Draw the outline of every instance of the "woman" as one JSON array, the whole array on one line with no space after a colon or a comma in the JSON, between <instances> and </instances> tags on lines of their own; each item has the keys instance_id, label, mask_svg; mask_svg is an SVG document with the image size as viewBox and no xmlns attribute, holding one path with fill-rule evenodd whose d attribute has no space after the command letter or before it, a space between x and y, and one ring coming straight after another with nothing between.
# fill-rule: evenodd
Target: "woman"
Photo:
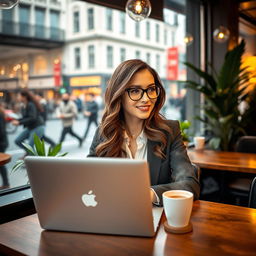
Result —
<instances>
[{"instance_id":1,"label":"woman","mask_svg":"<svg viewBox=\"0 0 256 256\"><path fill-rule=\"evenodd\" d=\"M15 139L15 143L21 148L25 149L22 143L24 140L28 139L30 147L34 145L34 134L38 134L36 135L41 138L44 134L44 125L42 117L40 113L43 111L41 104L38 102L33 94L27 90L22 90L19 95L19 100L23 103L22 114L22 118L15 120L12 121L13 124L18 126L19 125L24 125L24 129L19 136Z\"/></svg>"},{"instance_id":2,"label":"woman","mask_svg":"<svg viewBox=\"0 0 256 256\"><path fill-rule=\"evenodd\" d=\"M165 101L165 91L158 75L154 69L144 62L140 60L135 59L125 61L119 65L113 74L106 89L105 98L105 108L103 114L102 121L94 137L90 150L89 156L108 157L125 157L139 159L147 159L150 168L151 192L152 202L156 204L162 204L162 193L168 190L181 189L187 190L193 192L195 200L199 198L200 186L193 167L187 155L186 149L183 143L179 127L178 121L167 120L159 113Z\"/></svg>"},{"instance_id":3,"label":"woman","mask_svg":"<svg viewBox=\"0 0 256 256\"><path fill-rule=\"evenodd\" d=\"M5 118L4 107L3 103L0 103L0 152L3 152L3 154L8 146L8 139L5 124ZM0 173L2 177L2 181L3 183L1 187L0 188L1 189L9 188L9 182L7 170L5 166L0 166Z\"/></svg>"}]
</instances>

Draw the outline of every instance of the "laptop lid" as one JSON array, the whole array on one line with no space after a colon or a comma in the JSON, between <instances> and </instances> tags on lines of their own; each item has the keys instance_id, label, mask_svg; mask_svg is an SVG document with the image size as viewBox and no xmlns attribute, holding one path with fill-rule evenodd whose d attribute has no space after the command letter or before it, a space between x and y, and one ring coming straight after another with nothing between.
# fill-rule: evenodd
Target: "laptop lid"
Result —
<instances>
[{"instance_id":1,"label":"laptop lid","mask_svg":"<svg viewBox=\"0 0 256 256\"><path fill-rule=\"evenodd\" d=\"M29 156L25 158L25 162L33 196L41 227L45 229L68 231L96 233L139 236L153 236L155 232L153 222L150 192L149 169L146 161L121 158L97 158L75 159L60 157L41 157ZM155 222L155 227L159 224Z\"/></svg>"}]
</instances>

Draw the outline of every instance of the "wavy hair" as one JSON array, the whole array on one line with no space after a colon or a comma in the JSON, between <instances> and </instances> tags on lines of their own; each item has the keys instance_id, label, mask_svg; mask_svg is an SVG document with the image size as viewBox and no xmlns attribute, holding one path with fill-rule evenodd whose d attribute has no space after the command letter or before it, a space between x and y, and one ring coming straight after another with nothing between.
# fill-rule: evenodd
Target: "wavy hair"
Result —
<instances>
[{"instance_id":1,"label":"wavy hair","mask_svg":"<svg viewBox=\"0 0 256 256\"><path fill-rule=\"evenodd\" d=\"M155 85L160 88L160 94L148 119L145 120L143 126L144 132L147 138L153 141L158 141L157 145L154 149L154 153L161 158L165 158L165 154L164 150L167 143L167 133L170 133L171 131L164 117L159 112L165 101L165 91L157 72L146 63L138 59L133 59L122 62L116 69L108 82L105 94L105 107L103 113L102 121L100 125L99 135L102 140L96 149L96 155L102 157L125 157L126 153L122 148L123 143L124 121L124 115L122 105L122 97L134 74L142 70L147 69L153 76L155 81Z\"/></svg>"}]
</instances>

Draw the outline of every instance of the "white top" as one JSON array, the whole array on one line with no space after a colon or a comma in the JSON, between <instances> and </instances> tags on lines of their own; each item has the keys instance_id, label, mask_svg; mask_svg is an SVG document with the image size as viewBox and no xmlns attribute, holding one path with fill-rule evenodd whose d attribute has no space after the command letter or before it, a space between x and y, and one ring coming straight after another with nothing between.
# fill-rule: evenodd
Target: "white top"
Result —
<instances>
[{"instance_id":1,"label":"white top","mask_svg":"<svg viewBox=\"0 0 256 256\"><path fill-rule=\"evenodd\" d=\"M137 149L134 159L143 159L147 160L147 138L145 135L144 131L143 130L137 138L136 137ZM126 131L124 133L124 142L123 147L127 154L128 158L133 159L133 157L131 151L129 147L130 143L130 139ZM159 198L154 190L152 188L150 189L154 192L156 200L152 202L158 206L160 202Z\"/></svg>"}]
</instances>

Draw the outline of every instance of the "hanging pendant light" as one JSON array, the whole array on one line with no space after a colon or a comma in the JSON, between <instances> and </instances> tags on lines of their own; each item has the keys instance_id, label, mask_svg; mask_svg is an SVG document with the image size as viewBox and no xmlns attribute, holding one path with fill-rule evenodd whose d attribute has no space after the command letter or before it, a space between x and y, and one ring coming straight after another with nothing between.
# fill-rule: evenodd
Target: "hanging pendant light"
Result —
<instances>
[{"instance_id":1,"label":"hanging pendant light","mask_svg":"<svg viewBox=\"0 0 256 256\"><path fill-rule=\"evenodd\" d=\"M132 19L139 22L149 17L149 16L151 12L151 4L149 0L128 0L126 4L126 12L129 16Z\"/></svg>"},{"instance_id":2,"label":"hanging pendant light","mask_svg":"<svg viewBox=\"0 0 256 256\"><path fill-rule=\"evenodd\" d=\"M229 38L230 34L230 32L226 27L222 26L221 26L216 29L215 29L213 33L213 37L216 42L222 43L226 42Z\"/></svg>"},{"instance_id":3,"label":"hanging pendant light","mask_svg":"<svg viewBox=\"0 0 256 256\"><path fill-rule=\"evenodd\" d=\"M188 33L187 32L183 40L184 42L187 46L191 45L194 39L192 35Z\"/></svg>"},{"instance_id":4,"label":"hanging pendant light","mask_svg":"<svg viewBox=\"0 0 256 256\"><path fill-rule=\"evenodd\" d=\"M14 7L19 1L20 0L0 0L0 9L10 9Z\"/></svg>"}]
</instances>

